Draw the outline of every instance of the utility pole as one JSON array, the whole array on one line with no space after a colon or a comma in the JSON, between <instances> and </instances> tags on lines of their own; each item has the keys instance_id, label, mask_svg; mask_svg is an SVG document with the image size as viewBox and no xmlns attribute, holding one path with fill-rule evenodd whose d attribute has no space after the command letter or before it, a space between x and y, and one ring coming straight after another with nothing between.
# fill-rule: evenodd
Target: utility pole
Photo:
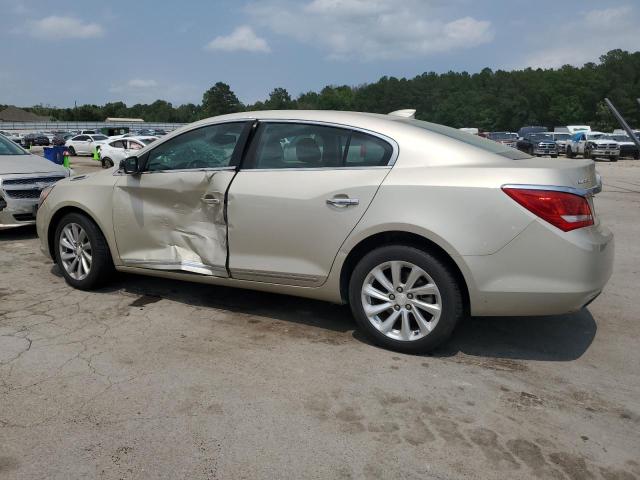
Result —
<instances>
[{"instance_id":1,"label":"utility pole","mask_svg":"<svg viewBox=\"0 0 640 480\"><path fill-rule=\"evenodd\" d=\"M633 130L629 126L625 120L622 116L614 106L612 102L607 98L605 98L605 102L622 127L638 148L640 151L640 140L636 136ZM640 103L640 99L638 99L639 104Z\"/></svg>"}]
</instances>

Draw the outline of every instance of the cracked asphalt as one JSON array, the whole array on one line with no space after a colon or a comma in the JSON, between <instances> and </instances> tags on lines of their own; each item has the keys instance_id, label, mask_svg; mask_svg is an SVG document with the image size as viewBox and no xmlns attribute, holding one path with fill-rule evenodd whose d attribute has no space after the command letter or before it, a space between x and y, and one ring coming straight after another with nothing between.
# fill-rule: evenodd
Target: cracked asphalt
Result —
<instances>
[{"instance_id":1,"label":"cracked asphalt","mask_svg":"<svg viewBox=\"0 0 640 480\"><path fill-rule=\"evenodd\" d=\"M637 306L640 264L640 162L598 163L606 187L596 200L597 213L616 233L615 273L603 294L587 309L573 315L529 318L471 318L462 323L449 343L431 356L405 356L371 346L357 331L347 308L303 299L120 274L111 286L92 293L68 288L56 267L40 254L34 228L0 232L0 479L155 478L218 479L331 478L489 479L528 478L624 480L640 477L640 320ZM90 161L75 159L78 172L96 168Z\"/></svg>"}]
</instances>

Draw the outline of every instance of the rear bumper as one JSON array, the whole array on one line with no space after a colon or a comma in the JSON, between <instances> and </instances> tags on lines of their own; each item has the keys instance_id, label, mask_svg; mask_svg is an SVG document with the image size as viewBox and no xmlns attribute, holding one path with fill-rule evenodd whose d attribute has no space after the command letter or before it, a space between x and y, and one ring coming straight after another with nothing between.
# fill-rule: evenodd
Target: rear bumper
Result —
<instances>
[{"instance_id":1,"label":"rear bumper","mask_svg":"<svg viewBox=\"0 0 640 480\"><path fill-rule=\"evenodd\" d=\"M580 229L565 233L537 219L504 248L492 255L463 257L473 277L475 291L471 292L471 314L479 316L513 316L562 314L579 310L589 303L601 292L611 275L614 255L614 243L613 234L601 225Z\"/></svg>"}]
</instances>

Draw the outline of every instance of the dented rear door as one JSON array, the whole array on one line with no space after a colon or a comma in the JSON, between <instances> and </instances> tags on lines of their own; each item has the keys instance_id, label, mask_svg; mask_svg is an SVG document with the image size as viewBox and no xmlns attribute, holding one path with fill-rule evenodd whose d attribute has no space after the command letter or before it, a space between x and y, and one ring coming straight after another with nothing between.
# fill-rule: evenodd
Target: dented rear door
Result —
<instances>
[{"instance_id":1,"label":"dented rear door","mask_svg":"<svg viewBox=\"0 0 640 480\"><path fill-rule=\"evenodd\" d=\"M250 124L236 122L199 127L161 143L141 157L143 170L141 174L119 176L114 193L113 225L119 255L123 265L148 269L171 270L226 277L227 245L227 227L225 219L225 194L236 173L236 167Z\"/></svg>"}]
</instances>

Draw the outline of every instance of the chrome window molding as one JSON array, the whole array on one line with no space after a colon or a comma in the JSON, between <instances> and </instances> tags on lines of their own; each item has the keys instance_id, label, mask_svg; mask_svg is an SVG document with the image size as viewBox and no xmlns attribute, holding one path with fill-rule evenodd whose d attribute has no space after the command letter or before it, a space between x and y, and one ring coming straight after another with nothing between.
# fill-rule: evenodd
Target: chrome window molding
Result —
<instances>
[{"instance_id":1,"label":"chrome window molding","mask_svg":"<svg viewBox=\"0 0 640 480\"><path fill-rule=\"evenodd\" d=\"M372 166L350 167L311 167L297 168L293 167L289 168L252 168L240 169L240 171L245 172L269 172L292 171L317 171L340 170L369 170L376 169L389 170L393 167L390 165L385 166Z\"/></svg>"},{"instance_id":2,"label":"chrome window molding","mask_svg":"<svg viewBox=\"0 0 640 480\"><path fill-rule=\"evenodd\" d=\"M211 172L224 171L235 171L237 167L233 166L228 166L226 167L206 168L184 169L171 169L167 170L147 171L139 172L136 174L125 174L121 169L116 170L113 174L114 176L137 175L142 175L162 173L174 173L197 172L206 172L213 171Z\"/></svg>"}]
</instances>

